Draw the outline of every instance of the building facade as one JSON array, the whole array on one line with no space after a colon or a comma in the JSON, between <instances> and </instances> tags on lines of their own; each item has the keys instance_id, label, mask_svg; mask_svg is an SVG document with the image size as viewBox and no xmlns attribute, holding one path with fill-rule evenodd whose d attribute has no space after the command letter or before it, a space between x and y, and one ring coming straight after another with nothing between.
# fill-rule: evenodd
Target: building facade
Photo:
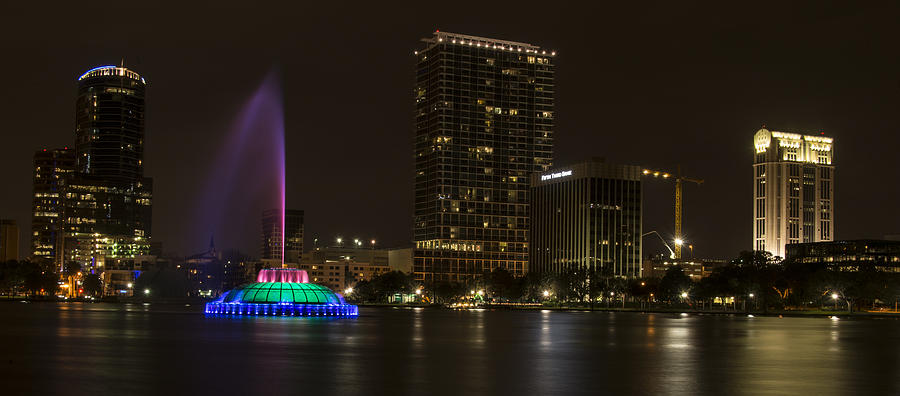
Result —
<instances>
[{"instance_id":1,"label":"building facade","mask_svg":"<svg viewBox=\"0 0 900 396\"><path fill-rule=\"evenodd\" d=\"M728 261L720 259L673 259L662 255L658 255L653 257L645 258L642 264L642 277L647 278L661 278L666 274L667 270L676 265L681 267L686 275L696 281L710 275L717 268L727 265Z\"/></svg>"},{"instance_id":2,"label":"building facade","mask_svg":"<svg viewBox=\"0 0 900 396\"><path fill-rule=\"evenodd\" d=\"M52 260L61 270L66 262L77 262L90 271L132 271L135 257L149 254L152 211L152 179L143 176L144 117L146 81L134 71L118 66L102 66L87 71L78 78L75 118L75 149L43 150L36 153L34 163L32 253L33 257Z\"/></svg>"},{"instance_id":3,"label":"building facade","mask_svg":"<svg viewBox=\"0 0 900 396\"><path fill-rule=\"evenodd\" d=\"M298 263L303 251L304 225L304 212L300 210L285 210L283 217L281 209L268 209L263 212L262 219L262 236L261 259L266 260L278 260L284 263ZM282 235L282 221L287 232Z\"/></svg>"},{"instance_id":4,"label":"building facade","mask_svg":"<svg viewBox=\"0 0 900 396\"><path fill-rule=\"evenodd\" d=\"M543 173L537 173L531 176L531 223L529 271L549 273L557 273L567 270L607 270L618 276L641 277L642 238L642 168L635 166L606 164L598 159L570 166L555 168Z\"/></svg>"},{"instance_id":5,"label":"building facade","mask_svg":"<svg viewBox=\"0 0 900 396\"><path fill-rule=\"evenodd\" d=\"M0 262L11 261L9 260L19 261L19 229L15 221L16 220L4 219L0 219Z\"/></svg>"},{"instance_id":6,"label":"building facade","mask_svg":"<svg viewBox=\"0 0 900 396\"><path fill-rule=\"evenodd\" d=\"M819 242L791 244L786 246L786 261L818 265L846 271L854 271L865 268L873 268L877 270L891 272L900 272L900 241L884 240L840 240L842 241Z\"/></svg>"},{"instance_id":7,"label":"building facade","mask_svg":"<svg viewBox=\"0 0 900 396\"><path fill-rule=\"evenodd\" d=\"M75 170L75 151L66 147L62 149L42 149L35 153L33 163L33 175L31 257L53 263L62 272L64 257L65 209L66 203L65 198L67 186Z\"/></svg>"},{"instance_id":8,"label":"building facade","mask_svg":"<svg viewBox=\"0 0 900 396\"><path fill-rule=\"evenodd\" d=\"M555 53L530 44L436 31L432 37L423 39L424 48L416 52L415 119L414 155L415 159L414 259L413 275L419 281L461 281L497 268L503 268L517 275L525 274L528 260L528 190L530 173L547 171L552 163L554 112L554 75Z\"/></svg>"},{"instance_id":9,"label":"building facade","mask_svg":"<svg viewBox=\"0 0 900 396\"><path fill-rule=\"evenodd\" d=\"M65 220L67 229L65 247L67 261L75 261L100 270L133 270L133 259L137 256L149 254L152 211L152 179L143 176L143 162L145 98L146 81L137 73L124 67L114 66L102 66L87 71L79 77L76 102L75 127L75 173L67 186ZM99 268L102 262L116 267Z\"/></svg>"},{"instance_id":10,"label":"building facade","mask_svg":"<svg viewBox=\"0 0 900 396\"><path fill-rule=\"evenodd\" d=\"M789 244L828 241L834 240L834 188L835 170L832 138L819 135L805 135L767 130L763 128L756 132L754 139L755 154L754 158L753 249L770 252L773 256L786 257L785 245Z\"/></svg>"}]
</instances>

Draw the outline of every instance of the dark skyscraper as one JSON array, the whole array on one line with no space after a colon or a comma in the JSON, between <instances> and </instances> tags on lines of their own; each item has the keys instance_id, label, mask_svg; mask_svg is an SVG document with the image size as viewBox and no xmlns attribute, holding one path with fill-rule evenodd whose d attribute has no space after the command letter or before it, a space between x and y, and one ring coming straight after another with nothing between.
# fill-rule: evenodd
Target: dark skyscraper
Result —
<instances>
[{"instance_id":1,"label":"dark skyscraper","mask_svg":"<svg viewBox=\"0 0 900 396\"><path fill-rule=\"evenodd\" d=\"M130 184L143 178L143 146L144 132L145 80L138 74L124 67L104 66L89 70L79 77L76 107L75 143L77 167L79 173L96 176L106 181L112 181Z\"/></svg>"},{"instance_id":2,"label":"dark skyscraper","mask_svg":"<svg viewBox=\"0 0 900 396\"><path fill-rule=\"evenodd\" d=\"M79 76L76 106L75 154L76 168L74 179L68 184L66 220L67 224L66 245L67 259L93 265L107 265L107 269L130 270L129 259L149 252L151 220L152 180L143 176L144 111L146 81L137 73L124 67L102 66L90 70Z\"/></svg>"},{"instance_id":3,"label":"dark skyscraper","mask_svg":"<svg viewBox=\"0 0 900 396\"><path fill-rule=\"evenodd\" d=\"M416 108L415 159L414 274L417 280L462 280L499 267L520 276L526 271L528 256L528 191L530 174L547 170L552 163L554 100L554 53L530 44L435 31L432 37L424 39L425 48L417 51L415 98Z\"/></svg>"},{"instance_id":4,"label":"dark skyscraper","mask_svg":"<svg viewBox=\"0 0 900 396\"><path fill-rule=\"evenodd\" d=\"M262 237L261 258L265 260L282 260L282 221L287 232L284 236L284 262L299 263L303 248L303 222L304 212L301 210L286 210L282 220L282 211L279 209L271 209L263 211L262 222Z\"/></svg>"}]
</instances>

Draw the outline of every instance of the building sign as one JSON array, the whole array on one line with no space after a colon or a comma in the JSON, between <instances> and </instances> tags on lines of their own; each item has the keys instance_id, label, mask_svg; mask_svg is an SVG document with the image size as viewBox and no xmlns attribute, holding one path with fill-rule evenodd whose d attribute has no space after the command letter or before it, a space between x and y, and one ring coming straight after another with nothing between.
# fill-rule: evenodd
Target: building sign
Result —
<instances>
[{"instance_id":1,"label":"building sign","mask_svg":"<svg viewBox=\"0 0 900 396\"><path fill-rule=\"evenodd\" d=\"M565 170L567 171L563 171L544 175L540 176L542 181L553 179L570 176L572 175L572 171L570 170Z\"/></svg>"}]
</instances>

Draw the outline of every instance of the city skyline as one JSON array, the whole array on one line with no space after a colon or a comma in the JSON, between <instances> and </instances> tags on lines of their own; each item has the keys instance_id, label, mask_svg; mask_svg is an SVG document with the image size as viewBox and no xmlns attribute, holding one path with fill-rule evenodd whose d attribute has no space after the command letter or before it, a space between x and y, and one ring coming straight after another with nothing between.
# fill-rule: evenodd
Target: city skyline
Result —
<instances>
[{"instance_id":1,"label":"city skyline","mask_svg":"<svg viewBox=\"0 0 900 396\"><path fill-rule=\"evenodd\" d=\"M44 147L52 149L71 141L75 77L100 64L118 64L121 58L150 81L145 168L154 178L154 239L164 243L167 251L190 253L205 245L210 234L178 223L197 209L178 198L196 196L209 164L235 111L274 64L280 64L284 82L288 154L288 207L304 208L307 219L307 240L339 234L377 237L383 246L410 242L412 165L408 153L412 127L409 74L418 38L436 29L535 43L559 50L555 165L571 164L585 157L604 156L611 162L670 169L681 163L686 173L706 179L705 185L685 192L685 232L700 256L727 258L746 248L750 233L749 165L753 155L745 143L763 123L783 132L825 133L841 142L835 195L837 239L878 238L898 231L891 223L866 224L863 211L874 207L889 219L899 217L890 197L896 197L898 186L882 183L869 169L892 169L889 148L896 145L895 117L889 109L897 105L896 78L888 72L897 65L897 55L879 52L878 48L854 45L869 37L890 37L878 23L861 24L861 14L876 19L879 8L847 13L837 9L819 11L818 18L800 16L802 8L787 8L763 24L775 31L740 31L756 22L750 13L730 28L709 23L686 27L658 43L655 35L671 25L664 9L644 13L641 26L652 27L627 41L628 45L586 34L585 28L534 28L510 21L486 30L478 21L456 21L448 16L357 36L372 25L346 26L331 38L256 46L238 41L238 53L258 56L251 62L233 58L213 64L182 46L132 45L118 38L95 39L105 44L81 52L73 41L48 42L41 34L24 39L47 44L48 53L15 46L21 56L46 61L45 68L14 70L23 77L9 83L22 94L21 100L4 102L4 113L36 117L29 106L38 96L45 101L37 127L11 116L11 129L30 132L11 136L0 156L11 191L29 191L30 154ZM645 184L645 229L672 235L671 184ZM302 76L312 72L334 77L352 70L336 63L353 63L367 58L382 81L365 72L339 84L380 93L349 100ZM258 213L248 213L247 230L214 232L219 243L253 253L258 246ZM29 193L0 197L0 217L15 219L21 230L29 230ZM854 194L868 184L883 186L883 192L866 197L867 205L852 205ZM798 36L789 43L779 43L777 35L802 29L822 31L822 36ZM333 120L348 111L355 115L334 126L302 115L320 113ZM204 35L176 19L174 30L198 41ZM339 52L337 42L364 42L362 53ZM184 97L181 89L190 77L205 89ZM833 59L834 47L851 58L869 60L865 68L847 60ZM303 31L269 29L286 37L303 37ZM605 57L598 56L594 41L609 45ZM665 249L646 239L645 254ZM288 56L287 49L304 47L305 57ZM844 28L834 32L815 28L834 23ZM839 71L855 78L835 81L830 77ZM309 67L306 57L318 59L324 66ZM799 26L785 26L791 16L801 19ZM138 25L134 37L149 37ZM703 48L717 50L717 55L702 55ZM650 61L673 57L665 66ZM556 9L550 15L561 21L563 12ZM680 50L694 46L700 49L684 55ZM707 38L709 29L725 39ZM732 48L733 43L744 43L752 48ZM199 50L201 54L215 54L215 48ZM9 76L14 65L5 65L3 71ZM746 43L748 37L762 38L760 42ZM340 147L329 154L321 147ZM372 193L361 205L355 200ZM303 95L314 91L315 101Z\"/></svg>"}]
</instances>

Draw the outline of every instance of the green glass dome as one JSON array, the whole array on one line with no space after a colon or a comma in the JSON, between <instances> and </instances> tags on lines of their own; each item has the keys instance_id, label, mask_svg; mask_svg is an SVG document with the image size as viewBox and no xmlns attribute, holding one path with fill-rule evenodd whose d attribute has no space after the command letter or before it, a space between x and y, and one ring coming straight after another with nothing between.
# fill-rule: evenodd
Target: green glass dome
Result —
<instances>
[{"instance_id":1,"label":"green glass dome","mask_svg":"<svg viewBox=\"0 0 900 396\"><path fill-rule=\"evenodd\" d=\"M245 285L231 290L218 299L217 302L224 303L247 303L264 304L281 303L304 304L345 304L341 297L328 288L320 285L309 283L277 282L259 282Z\"/></svg>"}]
</instances>

